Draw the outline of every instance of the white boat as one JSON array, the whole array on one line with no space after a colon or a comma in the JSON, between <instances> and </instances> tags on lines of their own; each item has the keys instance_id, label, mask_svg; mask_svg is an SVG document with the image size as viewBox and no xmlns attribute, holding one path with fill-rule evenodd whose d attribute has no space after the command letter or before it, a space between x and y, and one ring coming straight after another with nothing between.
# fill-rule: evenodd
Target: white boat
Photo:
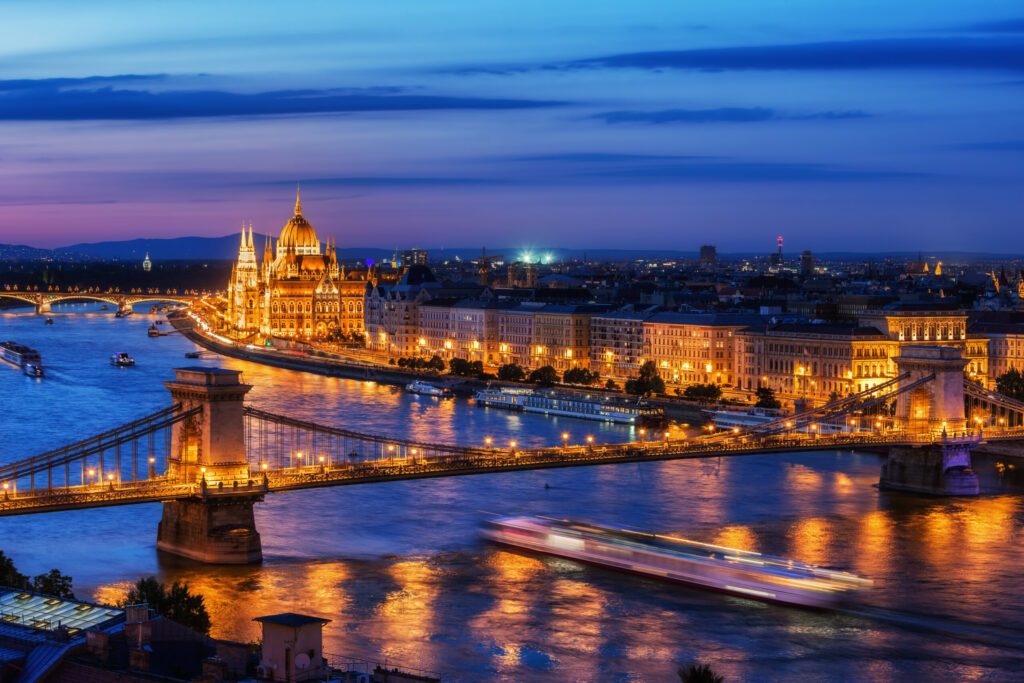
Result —
<instances>
[{"instance_id":1,"label":"white boat","mask_svg":"<svg viewBox=\"0 0 1024 683\"><path fill-rule=\"evenodd\" d=\"M0 359L15 367L22 369L23 373L31 377L42 377L44 373L41 357L38 351L19 343L12 341L2 341L0 345Z\"/></svg>"},{"instance_id":2,"label":"white boat","mask_svg":"<svg viewBox=\"0 0 1024 683\"><path fill-rule=\"evenodd\" d=\"M439 397L447 397L451 395L451 391L447 388L438 386L424 381L416 380L408 384L405 387L406 392L415 394Z\"/></svg>"},{"instance_id":3,"label":"white boat","mask_svg":"<svg viewBox=\"0 0 1024 683\"><path fill-rule=\"evenodd\" d=\"M703 410L702 415L713 423L716 428L723 430L746 430L782 419L786 416L781 410L754 407L744 410ZM842 417L836 421L809 421L805 419L798 421L793 430L800 433L809 433L832 434L854 431L854 428L848 425Z\"/></svg>"},{"instance_id":4,"label":"white boat","mask_svg":"<svg viewBox=\"0 0 1024 683\"><path fill-rule=\"evenodd\" d=\"M110 360L111 365L118 367L129 367L135 365L135 360L127 352L120 352L111 355Z\"/></svg>"},{"instance_id":5,"label":"white boat","mask_svg":"<svg viewBox=\"0 0 1024 683\"><path fill-rule=\"evenodd\" d=\"M846 572L824 568L792 560L670 536L613 529L587 523L525 516L493 520L487 523L484 534L490 540L501 544L655 578L679 582L752 599L818 608L834 607L872 585L871 581Z\"/></svg>"},{"instance_id":6,"label":"white boat","mask_svg":"<svg viewBox=\"0 0 1024 683\"><path fill-rule=\"evenodd\" d=\"M559 416L626 424L640 424L664 421L664 410L641 400L629 400L610 395L523 388L502 387L497 389L487 388L477 391L473 397L475 402L482 406Z\"/></svg>"}]
</instances>

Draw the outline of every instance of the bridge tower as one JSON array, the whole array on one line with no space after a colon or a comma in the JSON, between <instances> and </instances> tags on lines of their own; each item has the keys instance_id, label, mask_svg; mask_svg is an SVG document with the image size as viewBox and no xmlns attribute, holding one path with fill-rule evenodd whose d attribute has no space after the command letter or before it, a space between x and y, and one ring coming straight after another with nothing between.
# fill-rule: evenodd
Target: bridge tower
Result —
<instances>
[{"instance_id":1,"label":"bridge tower","mask_svg":"<svg viewBox=\"0 0 1024 683\"><path fill-rule=\"evenodd\" d=\"M253 505L262 499L267 487L262 479L255 480L251 477L245 454L243 401L246 394L252 387L240 381L240 371L202 367L177 368L175 380L165 383L175 404L180 404L182 412L201 406L202 412L175 425L172 435L167 475L170 479L195 485L197 491L192 497L163 503L163 516L158 528L157 549L203 562L218 564L240 564L259 563L262 558L261 540L255 524Z\"/></svg>"},{"instance_id":2,"label":"bridge tower","mask_svg":"<svg viewBox=\"0 0 1024 683\"><path fill-rule=\"evenodd\" d=\"M882 468L879 485L883 488L939 495L978 495L979 489L978 480L972 468L971 450L980 443L980 435L968 430L964 402L964 369L967 363L958 348L938 346L906 346L895 360L900 374L908 377L900 383L901 387L932 377L930 381L898 395L896 405L896 418L911 437L933 437L919 445L890 447L888 457Z\"/></svg>"}]
</instances>

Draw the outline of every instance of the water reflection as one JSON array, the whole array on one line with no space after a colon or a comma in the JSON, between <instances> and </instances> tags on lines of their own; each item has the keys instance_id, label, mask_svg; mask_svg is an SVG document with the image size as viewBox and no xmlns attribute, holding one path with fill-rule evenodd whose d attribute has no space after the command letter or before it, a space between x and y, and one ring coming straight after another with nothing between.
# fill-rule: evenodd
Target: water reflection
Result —
<instances>
[{"instance_id":1,"label":"water reflection","mask_svg":"<svg viewBox=\"0 0 1024 683\"><path fill-rule=\"evenodd\" d=\"M158 558L153 547L160 507L152 505L0 519L0 545L25 573L37 574L58 565L75 577L78 594L115 603L140 575L187 580L207 598L217 636L251 641L259 635L253 617L284 611L303 611L333 620L325 629L325 651L362 657L381 653L397 662L445 671L454 680L672 680L676 667L697 658L712 662L732 680L824 679L825 673L850 680L966 680L1020 667L1020 654L869 620L769 606L607 571L500 550L480 544L477 528L489 513L520 513L583 518L614 526L655 530L856 571L877 581L867 600L876 606L953 621L989 623L1024 632L1024 597L1017 588L1024 580L1024 513L1019 496L1004 495L957 502L879 492L877 456L833 453L759 456L539 471L305 491L272 496L256 509L267 561L259 567L211 567ZM223 359L183 360L191 345L181 337L145 338L146 316L116 322L111 316L62 316L51 327L30 316L0 316L1 335L39 347L52 373L45 382L32 382L15 372L0 372L1 463L114 425L167 404L163 381L177 364L225 365L244 370L256 406L369 431L472 444L489 435L499 444L514 438L524 445L558 442L562 429L603 440L629 438L628 428L475 408L466 402L412 397L380 385L296 373ZM113 372L105 358L123 348L139 360L133 371ZM999 475L994 461L978 457L974 464L985 481L1007 480L1020 469Z\"/></svg>"}]
</instances>

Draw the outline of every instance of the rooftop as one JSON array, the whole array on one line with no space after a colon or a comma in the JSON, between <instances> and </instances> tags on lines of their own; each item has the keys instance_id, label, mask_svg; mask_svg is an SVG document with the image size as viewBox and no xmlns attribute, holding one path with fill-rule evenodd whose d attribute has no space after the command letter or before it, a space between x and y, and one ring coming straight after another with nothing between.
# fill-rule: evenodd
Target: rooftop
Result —
<instances>
[{"instance_id":1,"label":"rooftop","mask_svg":"<svg viewBox=\"0 0 1024 683\"><path fill-rule=\"evenodd\" d=\"M96 626L104 626L123 616L124 612L118 609L70 600L24 591L5 589L0 595L0 623L23 626L38 630L54 632L63 627L69 629L72 635L76 632Z\"/></svg>"},{"instance_id":2,"label":"rooftop","mask_svg":"<svg viewBox=\"0 0 1024 683\"><path fill-rule=\"evenodd\" d=\"M255 618L254 621L271 624L293 627L299 627L311 624L326 624L332 620L300 614L288 612L274 615L269 615Z\"/></svg>"}]
</instances>

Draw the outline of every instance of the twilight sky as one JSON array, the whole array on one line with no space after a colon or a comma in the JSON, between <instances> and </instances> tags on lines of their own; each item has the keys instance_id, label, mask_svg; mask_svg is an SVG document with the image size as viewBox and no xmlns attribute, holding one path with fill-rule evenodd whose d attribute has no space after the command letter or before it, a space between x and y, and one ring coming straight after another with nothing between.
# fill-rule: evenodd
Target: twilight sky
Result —
<instances>
[{"instance_id":1,"label":"twilight sky","mask_svg":"<svg viewBox=\"0 0 1024 683\"><path fill-rule=\"evenodd\" d=\"M340 247L478 246L695 248L713 242L722 251L770 251L779 232L790 250L962 250L1024 253L1024 8L1019 1L775 0L578 0L434 0L293 2L179 2L73 2L5 3L0 28L0 242L52 246L108 239L228 234L250 219L258 232L277 233L290 215L296 181L302 181L304 212L323 237L336 236Z\"/></svg>"}]
</instances>

